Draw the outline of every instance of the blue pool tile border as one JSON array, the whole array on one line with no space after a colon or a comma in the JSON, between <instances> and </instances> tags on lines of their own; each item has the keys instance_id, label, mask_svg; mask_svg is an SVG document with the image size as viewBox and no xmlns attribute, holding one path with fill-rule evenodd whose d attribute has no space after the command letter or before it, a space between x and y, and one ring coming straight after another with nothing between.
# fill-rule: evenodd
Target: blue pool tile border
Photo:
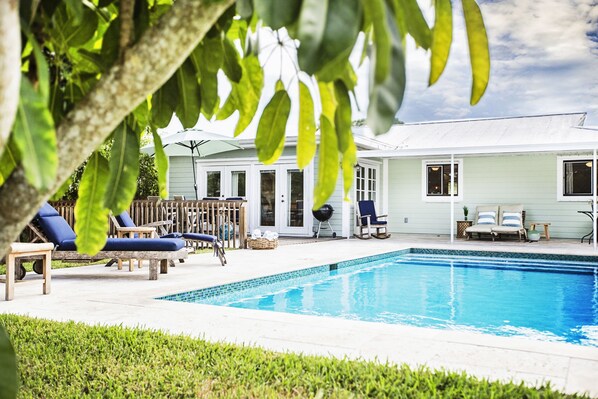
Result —
<instances>
[{"instance_id":1,"label":"blue pool tile border","mask_svg":"<svg viewBox=\"0 0 598 399\"><path fill-rule=\"evenodd\" d=\"M517 258L559 261L592 262L598 264L598 256L565 255L559 254L519 253L510 252L440 249L418 248L410 248L401 250L322 265L294 271L287 272L231 283L158 297L154 299L182 302L191 302L195 303L224 295L243 291L263 285L282 283L289 280L309 276L313 274L322 273L349 268L357 265L379 261L401 255L411 254L474 256L500 258Z\"/></svg>"}]
</instances>

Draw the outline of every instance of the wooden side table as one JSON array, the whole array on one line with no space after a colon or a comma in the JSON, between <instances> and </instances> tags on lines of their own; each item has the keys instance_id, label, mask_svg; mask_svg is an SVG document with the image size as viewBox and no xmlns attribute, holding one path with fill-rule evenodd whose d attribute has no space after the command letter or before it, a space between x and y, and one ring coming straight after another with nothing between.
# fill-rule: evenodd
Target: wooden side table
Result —
<instances>
[{"instance_id":1,"label":"wooden side table","mask_svg":"<svg viewBox=\"0 0 598 399\"><path fill-rule=\"evenodd\" d=\"M117 227L117 238L158 238L157 232L155 227L139 226L133 227ZM118 259L117 264L118 270L122 270L122 259ZM129 271L133 271L133 259L129 259ZM142 260L138 260L138 268L142 268Z\"/></svg>"},{"instance_id":2,"label":"wooden side table","mask_svg":"<svg viewBox=\"0 0 598 399\"><path fill-rule=\"evenodd\" d=\"M473 224L473 221L467 220L460 220L458 221L457 222L457 238L461 239L465 238L465 230Z\"/></svg>"},{"instance_id":3,"label":"wooden side table","mask_svg":"<svg viewBox=\"0 0 598 399\"><path fill-rule=\"evenodd\" d=\"M28 257L43 257L43 294L49 294L51 290L51 255L54 248L54 243L12 243L6 256L6 272L5 295L5 300L8 301L13 300L14 296L15 272L15 261L17 258Z\"/></svg>"}]
</instances>

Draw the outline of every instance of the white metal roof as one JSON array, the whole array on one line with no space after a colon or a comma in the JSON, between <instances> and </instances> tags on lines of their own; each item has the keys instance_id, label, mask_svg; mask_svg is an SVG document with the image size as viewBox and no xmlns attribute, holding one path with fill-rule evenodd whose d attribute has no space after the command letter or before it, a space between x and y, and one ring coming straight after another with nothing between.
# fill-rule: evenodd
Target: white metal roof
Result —
<instances>
[{"instance_id":1,"label":"white metal roof","mask_svg":"<svg viewBox=\"0 0 598 399\"><path fill-rule=\"evenodd\" d=\"M394 125L388 133L375 138L395 148L390 150L379 150L359 151L358 156L365 157L394 158L408 156L486 154L591 150L598 148L598 128L582 127L587 113L562 114L499 118L460 120Z\"/></svg>"}]
</instances>

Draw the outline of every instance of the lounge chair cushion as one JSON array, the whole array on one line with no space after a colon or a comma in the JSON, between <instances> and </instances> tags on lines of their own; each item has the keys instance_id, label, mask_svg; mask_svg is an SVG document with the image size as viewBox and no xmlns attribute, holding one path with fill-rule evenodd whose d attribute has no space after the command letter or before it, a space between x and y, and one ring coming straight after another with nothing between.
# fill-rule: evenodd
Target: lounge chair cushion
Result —
<instances>
[{"instance_id":1,"label":"lounge chair cushion","mask_svg":"<svg viewBox=\"0 0 598 399\"><path fill-rule=\"evenodd\" d=\"M125 211L120 214L116 216L116 218L121 228L122 227L136 227L136 225L132 219L127 211Z\"/></svg>"},{"instance_id":2,"label":"lounge chair cushion","mask_svg":"<svg viewBox=\"0 0 598 399\"><path fill-rule=\"evenodd\" d=\"M194 233L183 233L182 236L185 239L201 241L213 243L215 243L218 241L216 236L204 234Z\"/></svg>"},{"instance_id":3,"label":"lounge chair cushion","mask_svg":"<svg viewBox=\"0 0 598 399\"><path fill-rule=\"evenodd\" d=\"M507 226L520 228L522 225L522 220L521 222L522 217L521 213L517 212L503 212L502 221L502 226Z\"/></svg>"},{"instance_id":4,"label":"lounge chair cushion","mask_svg":"<svg viewBox=\"0 0 598 399\"><path fill-rule=\"evenodd\" d=\"M183 236L183 234L178 232L174 232L164 235L160 236L160 238L182 238Z\"/></svg>"},{"instance_id":5,"label":"lounge chair cushion","mask_svg":"<svg viewBox=\"0 0 598 399\"><path fill-rule=\"evenodd\" d=\"M58 245L67 240L74 240L76 237L75 233L70 226L51 205L45 203L36 215L35 219L38 221L48 240L57 245Z\"/></svg>"},{"instance_id":6,"label":"lounge chair cushion","mask_svg":"<svg viewBox=\"0 0 598 399\"><path fill-rule=\"evenodd\" d=\"M490 234L496 226L497 225L492 225L488 224L484 225L485 224L476 224L478 225L473 225L467 228L466 228L465 232L468 233L483 233Z\"/></svg>"},{"instance_id":7,"label":"lounge chair cushion","mask_svg":"<svg viewBox=\"0 0 598 399\"><path fill-rule=\"evenodd\" d=\"M123 238L108 238L106 243L102 250L103 251L177 251L181 249L185 246L185 242L183 240L175 239L145 239ZM63 241L56 250L63 251L76 251L77 249L74 239Z\"/></svg>"},{"instance_id":8,"label":"lounge chair cushion","mask_svg":"<svg viewBox=\"0 0 598 399\"><path fill-rule=\"evenodd\" d=\"M522 232L524 232L524 230L521 226L517 227L510 226L506 226L502 225L504 226L495 226L491 229L493 233L502 234L514 233L514 234Z\"/></svg>"},{"instance_id":9,"label":"lounge chair cushion","mask_svg":"<svg viewBox=\"0 0 598 399\"><path fill-rule=\"evenodd\" d=\"M478 216L477 223L475 224L482 225L496 225L496 212L492 211L484 211L482 212L478 212Z\"/></svg>"}]
</instances>

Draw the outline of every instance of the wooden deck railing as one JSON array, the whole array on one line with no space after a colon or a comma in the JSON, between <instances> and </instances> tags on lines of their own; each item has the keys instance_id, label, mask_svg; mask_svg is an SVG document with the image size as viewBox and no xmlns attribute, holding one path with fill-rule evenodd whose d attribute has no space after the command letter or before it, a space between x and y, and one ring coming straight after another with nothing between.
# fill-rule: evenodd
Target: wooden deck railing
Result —
<instances>
[{"instance_id":1,"label":"wooden deck railing","mask_svg":"<svg viewBox=\"0 0 598 399\"><path fill-rule=\"evenodd\" d=\"M140 200L134 200L129 209L129 213L135 224L139 226L149 223L165 220L173 221L167 232L187 232L209 234L217 236L224 244L225 248L244 248L248 229L247 218L247 202L242 200L164 200L160 201ZM74 227L74 209L75 201L58 201L51 204L64 217L71 227ZM109 236L116 236L115 229L111 222Z\"/></svg>"}]
</instances>

